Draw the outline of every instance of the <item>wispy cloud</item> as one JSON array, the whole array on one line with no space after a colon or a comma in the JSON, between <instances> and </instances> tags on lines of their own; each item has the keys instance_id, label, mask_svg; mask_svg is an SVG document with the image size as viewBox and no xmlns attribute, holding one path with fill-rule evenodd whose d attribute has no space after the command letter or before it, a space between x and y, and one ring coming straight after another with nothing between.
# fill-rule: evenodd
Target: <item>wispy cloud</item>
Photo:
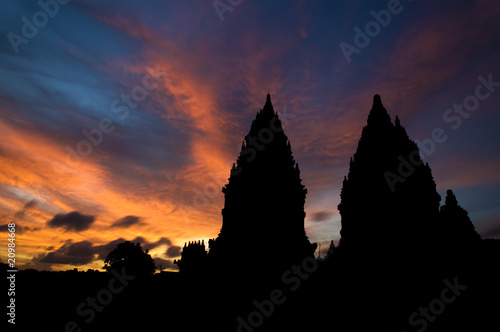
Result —
<instances>
[{"instance_id":1,"label":"wispy cloud","mask_svg":"<svg viewBox=\"0 0 500 332\"><path fill-rule=\"evenodd\" d=\"M141 224L142 222L140 217L134 216L126 216L124 217L119 219L112 224L111 227L126 228L127 228L133 225Z\"/></svg>"}]
</instances>

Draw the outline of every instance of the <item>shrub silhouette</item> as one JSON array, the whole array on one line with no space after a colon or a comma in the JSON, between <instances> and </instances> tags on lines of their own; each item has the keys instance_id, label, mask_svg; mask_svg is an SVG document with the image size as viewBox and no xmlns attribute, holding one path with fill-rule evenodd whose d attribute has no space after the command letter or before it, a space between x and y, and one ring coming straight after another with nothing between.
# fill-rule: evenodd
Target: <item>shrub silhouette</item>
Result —
<instances>
[{"instance_id":1,"label":"shrub silhouette","mask_svg":"<svg viewBox=\"0 0 500 332\"><path fill-rule=\"evenodd\" d=\"M111 251L107 256L104 262L105 264L103 268L110 272L113 270L121 271L124 267L128 274L136 276L151 275L156 271L156 267L153 258L148 254L148 250L143 251L139 242L135 244L129 241L127 241L118 244L116 248Z\"/></svg>"}]
</instances>

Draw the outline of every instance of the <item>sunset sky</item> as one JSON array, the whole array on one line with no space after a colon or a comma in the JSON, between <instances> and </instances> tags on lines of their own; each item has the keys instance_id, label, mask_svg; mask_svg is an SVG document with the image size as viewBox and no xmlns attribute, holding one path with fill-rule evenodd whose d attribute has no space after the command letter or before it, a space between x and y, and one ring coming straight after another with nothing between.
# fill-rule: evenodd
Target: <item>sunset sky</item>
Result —
<instances>
[{"instance_id":1,"label":"sunset sky","mask_svg":"<svg viewBox=\"0 0 500 332\"><path fill-rule=\"evenodd\" d=\"M0 1L0 232L0 261L7 262L7 223L16 222L17 267L51 270L102 268L104 256L122 240L140 241L162 268L176 269L173 263L185 241L216 238L222 222L223 195L221 191L257 111L263 107L268 91L281 118L308 193L306 200L306 230L311 242L321 243L323 256L330 241L340 239L339 192L371 106L373 95L379 93L393 121L397 114L412 140L430 139L435 128L441 128L448 138L422 157L430 164L443 204L446 190L451 188L482 236L500 238L500 82L500 48L500 2L496 1L316 1L278 1L240 0L200 1L71 1L56 6L54 0L46 0L47 15L36 1ZM461 114L446 110L468 102ZM341 45L351 45L352 54L344 55Z\"/></svg>"}]
</instances>

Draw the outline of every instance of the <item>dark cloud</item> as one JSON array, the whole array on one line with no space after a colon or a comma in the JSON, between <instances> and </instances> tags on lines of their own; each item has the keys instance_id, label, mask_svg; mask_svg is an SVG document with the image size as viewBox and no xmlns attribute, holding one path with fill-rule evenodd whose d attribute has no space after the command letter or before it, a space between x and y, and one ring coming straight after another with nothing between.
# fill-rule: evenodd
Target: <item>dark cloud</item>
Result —
<instances>
[{"instance_id":1,"label":"dark cloud","mask_svg":"<svg viewBox=\"0 0 500 332\"><path fill-rule=\"evenodd\" d=\"M21 210L15 213L14 218L16 220L21 220L24 216L25 212L34 207L38 204L37 200L36 199L32 199L25 204Z\"/></svg>"},{"instance_id":2,"label":"dark cloud","mask_svg":"<svg viewBox=\"0 0 500 332\"><path fill-rule=\"evenodd\" d=\"M46 270L50 269L50 264L61 264L84 265L96 260L105 260L109 252L116 248L118 244L127 241L125 238L119 238L102 245L94 245L89 241L86 240L74 243L71 239L66 240L64 244L54 251L53 245L47 248L48 253L39 254L37 257L33 258L31 265L38 267L41 266ZM161 245L171 245L171 241L165 237L160 238L157 242L150 243L142 236L138 236L130 241L134 243L141 243L143 250L150 250ZM158 258L161 262L163 268L174 266L172 262ZM180 247L173 246L169 248L173 254L178 250L180 251Z\"/></svg>"},{"instance_id":3,"label":"dark cloud","mask_svg":"<svg viewBox=\"0 0 500 332\"><path fill-rule=\"evenodd\" d=\"M24 205L24 208L25 210L30 209L36 206L38 203L36 199L33 199L29 201Z\"/></svg>"},{"instance_id":4,"label":"dark cloud","mask_svg":"<svg viewBox=\"0 0 500 332\"><path fill-rule=\"evenodd\" d=\"M23 270L30 269L35 269L39 271L52 271L52 263L46 263L39 261L44 258L45 258L47 254L45 253L41 253L31 259L31 261L23 265L22 268Z\"/></svg>"},{"instance_id":5,"label":"dark cloud","mask_svg":"<svg viewBox=\"0 0 500 332\"><path fill-rule=\"evenodd\" d=\"M311 217L308 218L309 220L319 222L325 221L327 220L334 215L334 211L330 210L323 210L319 211L311 213Z\"/></svg>"},{"instance_id":6,"label":"dark cloud","mask_svg":"<svg viewBox=\"0 0 500 332\"><path fill-rule=\"evenodd\" d=\"M124 217L119 219L112 224L111 227L127 228L133 225L144 223L141 220L141 218L136 216L126 216Z\"/></svg>"},{"instance_id":7,"label":"dark cloud","mask_svg":"<svg viewBox=\"0 0 500 332\"><path fill-rule=\"evenodd\" d=\"M35 207L39 202L35 199L31 199L23 205L23 206L19 211L15 212L13 216L8 214L0 216L0 220L7 223L0 225L0 232L7 232L8 224L11 223L16 223L16 233L20 233L26 231L34 231L42 229L39 227L20 226L20 224L23 220L25 216L26 212Z\"/></svg>"},{"instance_id":8,"label":"dark cloud","mask_svg":"<svg viewBox=\"0 0 500 332\"><path fill-rule=\"evenodd\" d=\"M9 225L7 224L2 224L4 225L0 225L0 232L8 232L8 228L11 228L7 226ZM23 229L22 228L22 227L16 225L16 232Z\"/></svg>"},{"instance_id":9,"label":"dark cloud","mask_svg":"<svg viewBox=\"0 0 500 332\"><path fill-rule=\"evenodd\" d=\"M142 246L144 250L151 250L157 247L162 245L166 245L170 246L172 244L170 240L169 239L165 237L161 237L158 241L151 243L149 243L145 242Z\"/></svg>"},{"instance_id":10,"label":"dark cloud","mask_svg":"<svg viewBox=\"0 0 500 332\"><path fill-rule=\"evenodd\" d=\"M111 241L106 244L97 246L94 247L98 256L98 259L104 260L109 252L116 248L117 245L126 241L123 237L115 240ZM129 241L135 243L140 243L144 251L153 249L161 245L165 244L170 245L171 243L169 239L164 237L157 241L153 243L149 243L145 238L139 236Z\"/></svg>"},{"instance_id":11,"label":"dark cloud","mask_svg":"<svg viewBox=\"0 0 500 332\"><path fill-rule=\"evenodd\" d=\"M72 243L72 239L67 241L59 248L46 254L39 255L37 261L42 263L63 264L68 264L81 265L89 263L95 260L104 260L109 252L111 252L118 244L127 241L123 238L119 238L109 242L107 244L94 246L90 241L83 241L75 243ZM54 250L53 245L46 250Z\"/></svg>"},{"instance_id":12,"label":"dark cloud","mask_svg":"<svg viewBox=\"0 0 500 332\"><path fill-rule=\"evenodd\" d=\"M159 270L159 268L160 264L162 270L169 268L177 268L177 265L174 264L172 260L167 260L160 258L156 257L158 258L154 258L155 265L156 265Z\"/></svg>"},{"instance_id":13,"label":"dark cloud","mask_svg":"<svg viewBox=\"0 0 500 332\"><path fill-rule=\"evenodd\" d=\"M28 231L37 231L41 229L40 227L26 226L22 226L18 224L20 223L16 223L15 228L16 233L22 233ZM8 232L8 223L6 224L0 225L0 232Z\"/></svg>"},{"instance_id":14,"label":"dark cloud","mask_svg":"<svg viewBox=\"0 0 500 332\"><path fill-rule=\"evenodd\" d=\"M48 253L41 257L39 257L39 261L43 263L60 264L83 265L87 264L93 261L96 253L95 248L91 242L85 240L75 243L67 242L56 250Z\"/></svg>"},{"instance_id":15,"label":"dark cloud","mask_svg":"<svg viewBox=\"0 0 500 332\"><path fill-rule=\"evenodd\" d=\"M89 216L81 214L77 211L73 211L66 214L58 214L52 219L46 223L50 227L58 227L63 228L69 231L83 231L88 229L95 220L95 216Z\"/></svg>"},{"instance_id":16,"label":"dark cloud","mask_svg":"<svg viewBox=\"0 0 500 332\"><path fill-rule=\"evenodd\" d=\"M95 250L98 256L97 258L103 260L105 260L108 253L115 249L118 244L126 241L125 239L121 238L111 241L104 245L94 246Z\"/></svg>"},{"instance_id":17,"label":"dark cloud","mask_svg":"<svg viewBox=\"0 0 500 332\"><path fill-rule=\"evenodd\" d=\"M171 246L167 249L166 253L167 257L177 257L181 255L181 250L183 249L179 246Z\"/></svg>"},{"instance_id":18,"label":"dark cloud","mask_svg":"<svg viewBox=\"0 0 500 332\"><path fill-rule=\"evenodd\" d=\"M144 238L140 236L138 236L132 240L131 241L131 242L136 243L140 243L143 249L144 249L144 245L147 245L148 243L148 241Z\"/></svg>"}]
</instances>

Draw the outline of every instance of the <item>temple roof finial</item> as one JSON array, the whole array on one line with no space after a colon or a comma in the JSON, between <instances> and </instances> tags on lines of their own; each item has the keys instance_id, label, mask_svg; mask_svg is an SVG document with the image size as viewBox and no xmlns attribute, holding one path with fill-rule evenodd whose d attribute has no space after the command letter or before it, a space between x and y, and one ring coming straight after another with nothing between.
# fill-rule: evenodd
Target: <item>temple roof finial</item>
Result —
<instances>
[{"instance_id":1,"label":"temple roof finial","mask_svg":"<svg viewBox=\"0 0 500 332\"><path fill-rule=\"evenodd\" d=\"M452 190L447 190L447 195L445 201L446 206L450 207L454 207L458 206L458 203L455 195Z\"/></svg>"},{"instance_id":2,"label":"temple roof finial","mask_svg":"<svg viewBox=\"0 0 500 332\"><path fill-rule=\"evenodd\" d=\"M382 103L381 98L379 94L375 94L373 98L373 105L368 117L367 122L370 126L370 124L375 125L392 125L392 123L388 114Z\"/></svg>"},{"instance_id":3,"label":"temple roof finial","mask_svg":"<svg viewBox=\"0 0 500 332\"><path fill-rule=\"evenodd\" d=\"M266 102L263 109L261 110L265 113L267 112L272 113L270 112L274 113L273 105L272 105L271 101L271 97L269 93L268 93L266 98Z\"/></svg>"},{"instance_id":4,"label":"temple roof finial","mask_svg":"<svg viewBox=\"0 0 500 332\"><path fill-rule=\"evenodd\" d=\"M373 98L373 107L379 107L379 106L383 107L381 100L381 98L379 94L375 94Z\"/></svg>"}]
</instances>

